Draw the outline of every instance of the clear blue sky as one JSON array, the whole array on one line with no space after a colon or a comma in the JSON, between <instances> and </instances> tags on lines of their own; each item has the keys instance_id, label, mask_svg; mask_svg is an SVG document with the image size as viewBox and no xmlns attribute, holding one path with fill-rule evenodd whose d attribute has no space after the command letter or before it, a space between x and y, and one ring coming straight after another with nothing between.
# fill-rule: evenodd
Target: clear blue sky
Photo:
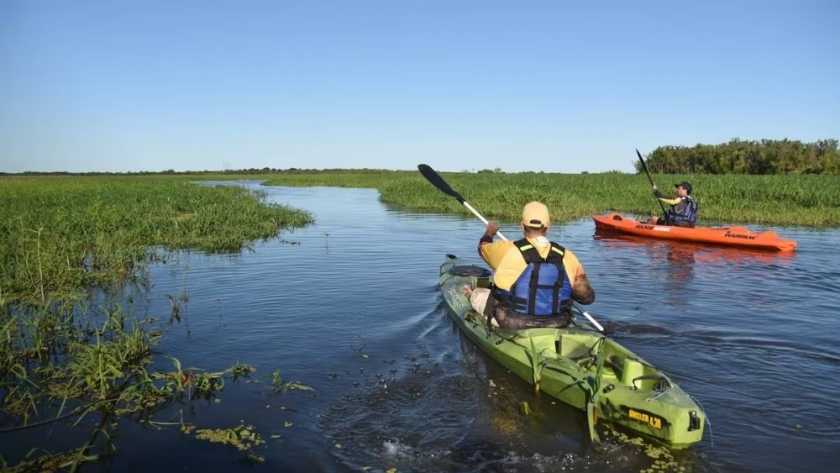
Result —
<instances>
[{"instance_id":1,"label":"clear blue sky","mask_svg":"<svg viewBox=\"0 0 840 473\"><path fill-rule=\"evenodd\" d=\"M631 171L636 148L647 154L658 146L725 142L732 138L814 140L840 136L840 0L640 1L571 2L567 1L301 1L1 0L0 5L0 171L86 171L193 170L236 168L365 168L412 169L424 162L439 170L501 168L506 171L593 172L615 169Z\"/></svg>"}]
</instances>

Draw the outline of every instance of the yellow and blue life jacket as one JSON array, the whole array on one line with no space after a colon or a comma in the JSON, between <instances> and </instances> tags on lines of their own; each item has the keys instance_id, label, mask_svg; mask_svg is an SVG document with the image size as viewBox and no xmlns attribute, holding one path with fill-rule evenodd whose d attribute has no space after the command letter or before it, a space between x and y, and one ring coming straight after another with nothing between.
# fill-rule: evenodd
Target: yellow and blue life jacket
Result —
<instances>
[{"instance_id":1,"label":"yellow and blue life jacket","mask_svg":"<svg viewBox=\"0 0 840 473\"><path fill-rule=\"evenodd\" d=\"M572 285L566 273L563 261L565 249L552 241L548 256L544 259L528 240L524 238L514 242L527 264L526 268L513 284L508 292L494 287L493 294L501 306L505 306L518 313L536 316L549 316L558 315L568 310L571 305Z\"/></svg>"}]
</instances>

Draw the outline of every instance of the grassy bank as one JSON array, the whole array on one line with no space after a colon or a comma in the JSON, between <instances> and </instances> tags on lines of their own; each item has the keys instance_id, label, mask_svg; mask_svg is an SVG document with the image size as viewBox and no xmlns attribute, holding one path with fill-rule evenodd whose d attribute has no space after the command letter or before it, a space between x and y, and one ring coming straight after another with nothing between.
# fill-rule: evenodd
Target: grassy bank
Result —
<instances>
[{"instance_id":1,"label":"grassy bank","mask_svg":"<svg viewBox=\"0 0 840 473\"><path fill-rule=\"evenodd\" d=\"M611 210L640 215L662 214L645 175L612 173L594 174L500 173L483 172L478 173L441 173L445 180L487 218L513 220L519 219L522 205L531 200L540 200L548 205L556 223L603 213ZM694 196L700 205L700 223L757 223L771 225L799 225L817 227L840 227L840 176L810 175L653 175L654 180L665 193L673 192L673 184L688 179L694 187ZM448 213L469 214L465 207L437 190L417 172L356 173L345 171L330 173L280 173L266 176L266 185L372 187L380 191L382 201L403 206L413 210Z\"/></svg>"},{"instance_id":2,"label":"grassy bank","mask_svg":"<svg viewBox=\"0 0 840 473\"><path fill-rule=\"evenodd\" d=\"M0 179L0 269L0 400L0 444L11 444L9 438L21 429L58 422L70 424L84 419L79 450L60 452L33 451L30 457L11 459L18 464L11 471L69 469L113 451L113 432L124 419L156 426L155 413L174 402L215 395L226 380L234 380L252 374L254 367L237 363L224 371L209 373L181 366L173 357L168 372L153 371L154 351L162 335L154 321L132 314L132 303L126 303L125 291L148 289L145 273L146 264L166 255L168 249L194 248L209 252L234 252L257 240L274 238L281 229L305 225L313 220L309 213L271 204L242 188L199 186L175 179L111 177L17 177ZM203 429L181 422L181 432L212 441L221 441L247 451L263 442L253 430L243 425L220 429ZM282 381L276 371L269 384L277 391L300 386ZM177 314L177 301L173 301L173 314ZM10 460L0 457L0 467Z\"/></svg>"}]
</instances>

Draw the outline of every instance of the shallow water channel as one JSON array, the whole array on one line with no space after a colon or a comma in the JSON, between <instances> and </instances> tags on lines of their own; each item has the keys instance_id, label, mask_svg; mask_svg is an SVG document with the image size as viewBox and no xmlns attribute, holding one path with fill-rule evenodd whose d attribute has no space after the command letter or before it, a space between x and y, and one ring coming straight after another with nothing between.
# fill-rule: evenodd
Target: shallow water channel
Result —
<instances>
[{"instance_id":1,"label":"shallow water channel","mask_svg":"<svg viewBox=\"0 0 840 473\"><path fill-rule=\"evenodd\" d=\"M187 365L221 370L238 361L255 365L263 376L279 368L283 377L314 388L275 395L263 384L227 385L219 403L196 401L189 421L204 427L235 426L240 420L255 425L268 444L257 451L266 458L250 471L387 471L564 471L629 472L649 469L655 461L643 447L617 443L595 450L589 443L584 414L534 393L528 385L476 349L447 317L436 289L438 268L446 252L480 263L475 248L484 226L475 218L406 212L380 203L376 189L262 187L254 182L240 184L268 192L271 201L313 211L317 223L254 246L255 251L233 256L184 255L154 268L148 311L155 316L169 312L166 294L188 293L181 321L169 326L161 348ZM702 404L710 420L702 443L672 455L687 472L834 471L840 459L840 414L834 397L840 387L840 303L840 232L782 228L779 234L801 242L795 255L783 256L662 242L638 241L596 235L591 218L553 228L551 236L574 251L586 268L598 298L588 309L621 343L667 373ZM158 469L220 471L240 469L240 451L193 439L183 439L174 428L146 434L134 429L116 442L124 455L114 463L114 470L154 471ZM504 224L501 230L508 238L517 236L516 225ZM534 412L526 417L520 402L527 401Z\"/></svg>"}]
</instances>

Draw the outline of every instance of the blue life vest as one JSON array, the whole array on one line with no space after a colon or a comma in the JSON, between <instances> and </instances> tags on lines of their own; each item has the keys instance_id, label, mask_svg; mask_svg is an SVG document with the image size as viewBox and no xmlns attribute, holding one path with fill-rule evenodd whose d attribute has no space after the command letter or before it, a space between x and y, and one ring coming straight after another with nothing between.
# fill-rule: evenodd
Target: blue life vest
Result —
<instances>
[{"instance_id":1,"label":"blue life vest","mask_svg":"<svg viewBox=\"0 0 840 473\"><path fill-rule=\"evenodd\" d=\"M666 214L668 221L672 223L679 222L685 222L694 224L697 220L699 204L689 196L685 196L683 199L687 200L687 205L683 208L682 212L677 212L677 207L680 203L670 206Z\"/></svg>"},{"instance_id":2,"label":"blue life vest","mask_svg":"<svg viewBox=\"0 0 840 473\"><path fill-rule=\"evenodd\" d=\"M499 301L499 305L507 307L518 313L536 316L547 316L558 315L569 309L571 302L572 285L566 273L563 261L565 249L552 241L548 256L543 260L538 251L526 238L514 242L515 246L519 249L527 264L526 268L513 284L509 291L494 288L494 297Z\"/></svg>"}]
</instances>

